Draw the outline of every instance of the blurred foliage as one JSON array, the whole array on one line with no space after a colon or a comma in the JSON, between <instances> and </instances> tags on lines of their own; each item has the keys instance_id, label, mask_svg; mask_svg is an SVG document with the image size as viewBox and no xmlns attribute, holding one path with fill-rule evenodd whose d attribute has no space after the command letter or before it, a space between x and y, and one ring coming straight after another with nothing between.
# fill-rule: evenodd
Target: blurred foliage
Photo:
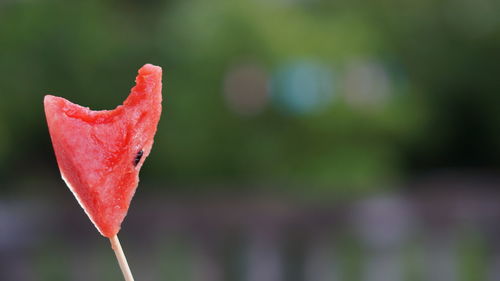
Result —
<instances>
[{"instance_id":1,"label":"blurred foliage","mask_svg":"<svg viewBox=\"0 0 500 281\"><path fill-rule=\"evenodd\" d=\"M447 166L498 166L500 157L499 73L498 55L500 24L498 13L500 4L491 0L417 1L298 1L200 0L178 1L102 1L92 0L72 3L60 0L30 1L12 1L0 2L0 125L0 183L13 182L29 174L38 179L54 177L57 172L43 113L42 98L47 93L63 96L75 102L96 109L113 108L126 97L138 68L146 62L164 67L165 107L153 152L144 170L143 179L178 186L196 183L297 183L313 188L349 193L380 188L422 169ZM332 68L340 81L344 78L352 61L377 61L387 69L391 92L381 106L353 106L346 97L350 90L340 83L334 84L336 99L324 109L304 114L289 114L273 100L256 116L241 116L232 111L224 100L223 85L225 74L236 64L250 62L260 65L271 77L282 67L300 60L320 62Z\"/></svg>"}]
</instances>

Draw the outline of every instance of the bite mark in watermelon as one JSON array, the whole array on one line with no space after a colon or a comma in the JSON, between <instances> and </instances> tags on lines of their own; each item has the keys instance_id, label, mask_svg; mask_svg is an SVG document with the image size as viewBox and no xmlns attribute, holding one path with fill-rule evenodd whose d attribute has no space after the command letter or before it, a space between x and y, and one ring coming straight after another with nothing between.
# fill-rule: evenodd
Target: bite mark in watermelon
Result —
<instances>
[{"instance_id":1,"label":"bite mark in watermelon","mask_svg":"<svg viewBox=\"0 0 500 281\"><path fill-rule=\"evenodd\" d=\"M50 134L53 146L62 177L84 210L101 234L106 237L112 237L119 232L121 224L127 213L132 198L139 182L139 172L152 147L161 112L162 68L147 63L138 72L135 86L124 103L113 110L94 111L70 102L64 98L48 95L44 99L44 107Z\"/></svg>"}]
</instances>

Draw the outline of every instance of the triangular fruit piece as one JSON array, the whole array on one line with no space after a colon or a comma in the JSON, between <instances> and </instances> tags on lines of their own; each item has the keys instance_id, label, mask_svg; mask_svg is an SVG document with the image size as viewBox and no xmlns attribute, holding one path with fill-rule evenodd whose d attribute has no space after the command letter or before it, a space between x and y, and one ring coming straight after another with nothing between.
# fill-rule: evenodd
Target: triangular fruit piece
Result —
<instances>
[{"instance_id":1,"label":"triangular fruit piece","mask_svg":"<svg viewBox=\"0 0 500 281\"><path fill-rule=\"evenodd\" d=\"M145 159L150 153L161 112L162 69L157 66L146 64L140 69L136 78L136 85L122 105L113 110L94 111L70 102L66 99L49 95L45 96L44 103L46 117L53 146L62 177L91 220L103 236L112 237L118 233L121 224L126 215L132 198L138 185L140 169Z\"/></svg>"}]
</instances>

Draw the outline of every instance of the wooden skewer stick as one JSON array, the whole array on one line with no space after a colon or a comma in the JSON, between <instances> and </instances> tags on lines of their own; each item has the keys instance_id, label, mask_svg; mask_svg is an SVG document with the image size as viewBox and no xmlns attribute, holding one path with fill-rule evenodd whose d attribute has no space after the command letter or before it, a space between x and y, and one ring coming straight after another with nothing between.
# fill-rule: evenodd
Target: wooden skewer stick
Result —
<instances>
[{"instance_id":1,"label":"wooden skewer stick","mask_svg":"<svg viewBox=\"0 0 500 281\"><path fill-rule=\"evenodd\" d=\"M129 267L125 256L117 235L114 236L110 238L109 237L111 244L112 248L114 251L120 267L124 277L126 281L134 281L134 279L131 272Z\"/></svg>"}]
</instances>

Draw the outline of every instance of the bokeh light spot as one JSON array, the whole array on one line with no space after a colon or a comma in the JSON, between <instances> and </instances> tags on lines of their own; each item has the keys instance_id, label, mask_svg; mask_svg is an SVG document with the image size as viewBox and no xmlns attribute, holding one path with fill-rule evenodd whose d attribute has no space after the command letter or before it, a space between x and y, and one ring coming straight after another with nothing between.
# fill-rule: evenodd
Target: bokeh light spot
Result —
<instances>
[{"instance_id":1,"label":"bokeh light spot","mask_svg":"<svg viewBox=\"0 0 500 281\"><path fill-rule=\"evenodd\" d=\"M302 114L311 113L323 109L332 102L334 95L334 73L330 68L318 62L314 61L304 60L280 67L273 77L272 84L272 97L278 107L283 108L287 111L296 114Z\"/></svg>"},{"instance_id":2,"label":"bokeh light spot","mask_svg":"<svg viewBox=\"0 0 500 281\"><path fill-rule=\"evenodd\" d=\"M268 76L265 70L256 64L250 63L246 64L239 64L229 69L224 80L224 97L229 108L234 112L240 115L249 116L255 115L261 112L265 107L268 102Z\"/></svg>"},{"instance_id":3,"label":"bokeh light spot","mask_svg":"<svg viewBox=\"0 0 500 281\"><path fill-rule=\"evenodd\" d=\"M367 60L355 60L348 64L347 67L344 78L344 89L347 101L352 107L369 108L377 108L385 105L388 101L393 91L393 85L388 73L383 65L375 61Z\"/></svg>"}]
</instances>

